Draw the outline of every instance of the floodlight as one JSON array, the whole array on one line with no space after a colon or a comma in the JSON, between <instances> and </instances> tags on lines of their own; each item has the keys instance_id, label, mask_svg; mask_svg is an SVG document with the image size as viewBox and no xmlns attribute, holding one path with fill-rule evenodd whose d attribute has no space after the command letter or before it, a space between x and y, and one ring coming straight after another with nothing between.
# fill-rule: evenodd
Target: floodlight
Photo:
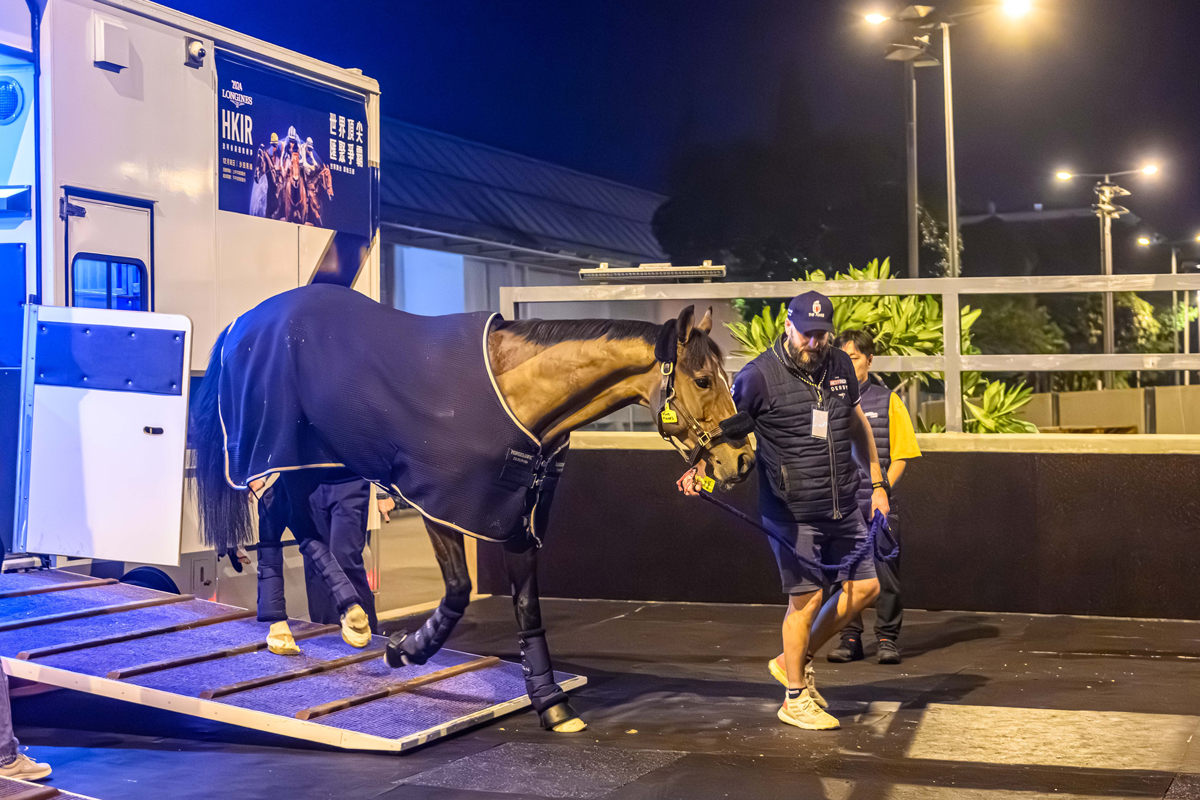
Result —
<instances>
[{"instance_id":1,"label":"floodlight","mask_svg":"<svg viewBox=\"0 0 1200 800\"><path fill-rule=\"evenodd\" d=\"M1003 0L1002 7L1005 13L1014 18L1023 16L1030 11L1032 5L1031 0Z\"/></svg>"},{"instance_id":2,"label":"floodlight","mask_svg":"<svg viewBox=\"0 0 1200 800\"><path fill-rule=\"evenodd\" d=\"M1137 238L1137 243L1142 246L1150 246L1151 242L1150 238L1143 236Z\"/></svg>"},{"instance_id":3,"label":"floodlight","mask_svg":"<svg viewBox=\"0 0 1200 800\"><path fill-rule=\"evenodd\" d=\"M1057 178L1061 180L1069 180L1073 178L1072 172L1061 171L1056 174Z\"/></svg>"},{"instance_id":4,"label":"floodlight","mask_svg":"<svg viewBox=\"0 0 1200 800\"><path fill-rule=\"evenodd\" d=\"M1141 170L1145 174L1150 175L1154 174L1158 171L1158 167L1155 165L1148 165Z\"/></svg>"},{"instance_id":5,"label":"floodlight","mask_svg":"<svg viewBox=\"0 0 1200 800\"><path fill-rule=\"evenodd\" d=\"M890 17L876 13L872 13L865 16L865 20L872 25L877 25L887 21Z\"/></svg>"}]
</instances>

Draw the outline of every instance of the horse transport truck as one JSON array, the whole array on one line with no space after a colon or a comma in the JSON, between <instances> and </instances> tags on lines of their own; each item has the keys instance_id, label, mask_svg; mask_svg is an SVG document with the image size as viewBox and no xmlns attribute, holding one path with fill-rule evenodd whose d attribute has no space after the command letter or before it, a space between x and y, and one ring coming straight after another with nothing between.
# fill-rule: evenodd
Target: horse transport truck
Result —
<instances>
[{"instance_id":1,"label":"horse transport truck","mask_svg":"<svg viewBox=\"0 0 1200 800\"><path fill-rule=\"evenodd\" d=\"M338 68L143 0L5 0L0 6L0 530L7 552L53 558L56 566L116 578L145 563L160 567L183 593L253 608L254 566L242 571L201 543L186 460L186 415L190 384L202 377L212 345L225 325L269 296L310 283L339 283L379 299L379 85L358 70ZM296 612L305 607L298 552L289 549L289 603Z\"/></svg>"}]
</instances>

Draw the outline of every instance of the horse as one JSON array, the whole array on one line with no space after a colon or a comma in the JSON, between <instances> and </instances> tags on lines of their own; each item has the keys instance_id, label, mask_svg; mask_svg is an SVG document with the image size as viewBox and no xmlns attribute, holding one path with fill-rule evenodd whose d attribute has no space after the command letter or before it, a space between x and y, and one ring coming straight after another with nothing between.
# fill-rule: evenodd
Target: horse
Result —
<instances>
[{"instance_id":1,"label":"horse","mask_svg":"<svg viewBox=\"0 0 1200 800\"><path fill-rule=\"evenodd\" d=\"M323 165L319 170L315 170L309 177L307 186L308 206L306 217L306 223L319 227L322 225L321 210L322 203L321 198L322 193L328 201L334 197L331 172L327 165Z\"/></svg>"},{"instance_id":2,"label":"horse","mask_svg":"<svg viewBox=\"0 0 1200 800\"><path fill-rule=\"evenodd\" d=\"M280 191L282 210L282 220L303 224L305 220L308 203L308 191L302 168L300 164L298 152L293 152L285 166L285 173L281 181Z\"/></svg>"},{"instance_id":3,"label":"horse","mask_svg":"<svg viewBox=\"0 0 1200 800\"><path fill-rule=\"evenodd\" d=\"M649 407L658 415L660 433L694 461L704 457L715 480L726 486L747 478L755 461L748 430L727 425L736 414L720 350L711 338L712 308L697 322L692 305L664 324L623 320L505 320L485 313L423 318L383 306L350 289L326 284L302 287L270 298L232 323L216 340L204 379L194 396L191 434L197 457L198 502L205 540L225 550L253 537L247 487L275 472L291 501L288 526L318 567L337 602L348 643L362 631L346 630L358 599L320 538L307 511L309 495L332 474L353 474L388 488L421 512L445 581L445 595L436 611L414 634L393 634L384 657L392 668L423 664L442 647L466 609L472 589L465 556L464 535L500 542L514 600L527 692L544 728L561 733L586 729L554 678L540 612L536 573L540 541L570 432L633 403ZM408 369L395 363L406 353Z\"/></svg>"}]
</instances>

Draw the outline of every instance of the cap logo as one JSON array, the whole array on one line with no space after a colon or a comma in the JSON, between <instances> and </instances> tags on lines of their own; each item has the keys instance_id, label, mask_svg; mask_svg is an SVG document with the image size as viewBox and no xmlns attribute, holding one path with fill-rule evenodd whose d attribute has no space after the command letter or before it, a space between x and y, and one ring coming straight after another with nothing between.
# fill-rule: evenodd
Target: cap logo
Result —
<instances>
[{"instance_id":1,"label":"cap logo","mask_svg":"<svg viewBox=\"0 0 1200 800\"><path fill-rule=\"evenodd\" d=\"M823 314L821 308L821 304L819 300L814 300L812 306L812 315L823 318Z\"/></svg>"}]
</instances>

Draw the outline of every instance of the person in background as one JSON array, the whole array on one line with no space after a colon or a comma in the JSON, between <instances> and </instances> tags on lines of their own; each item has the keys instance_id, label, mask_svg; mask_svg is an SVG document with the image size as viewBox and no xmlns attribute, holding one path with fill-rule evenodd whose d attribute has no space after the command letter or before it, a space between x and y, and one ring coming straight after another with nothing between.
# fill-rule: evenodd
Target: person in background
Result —
<instances>
[{"instance_id":1,"label":"person in background","mask_svg":"<svg viewBox=\"0 0 1200 800\"><path fill-rule=\"evenodd\" d=\"M894 488L904 472L907 460L921 456L909 414L898 394L870 375L875 343L869 333L851 328L842 332L835 344L851 357L860 386L860 402L871 428L877 451L891 491L891 505L888 522L892 538L899 543L900 523ZM878 640L878 663L888 665L901 664L901 653L898 643L903 613L899 579L899 558L893 561L876 560L875 565L880 589L876 604L875 634ZM844 663L864 659L862 642L863 626L860 612L842 629L840 645L827 655L829 662ZM869 525L871 520L871 477L860 467L857 501Z\"/></svg>"},{"instance_id":2,"label":"person in background","mask_svg":"<svg viewBox=\"0 0 1200 800\"><path fill-rule=\"evenodd\" d=\"M321 484L309 499L312 517L322 537L353 586L368 617L372 633L379 633L373 593L369 583L363 557L367 541L368 517L373 485L360 477L345 482ZM336 623L338 619L336 605L315 566L305 557L305 572L310 620L319 623ZM394 500L386 496L377 500L380 512L386 516L395 506Z\"/></svg>"},{"instance_id":3,"label":"person in background","mask_svg":"<svg viewBox=\"0 0 1200 800\"><path fill-rule=\"evenodd\" d=\"M19 740L14 736L8 681L7 676L0 670L0 777L31 781L44 779L51 774L52 768L47 764L37 762L19 751ZM0 541L0 564L2 564L5 552L4 545Z\"/></svg>"}]
</instances>

